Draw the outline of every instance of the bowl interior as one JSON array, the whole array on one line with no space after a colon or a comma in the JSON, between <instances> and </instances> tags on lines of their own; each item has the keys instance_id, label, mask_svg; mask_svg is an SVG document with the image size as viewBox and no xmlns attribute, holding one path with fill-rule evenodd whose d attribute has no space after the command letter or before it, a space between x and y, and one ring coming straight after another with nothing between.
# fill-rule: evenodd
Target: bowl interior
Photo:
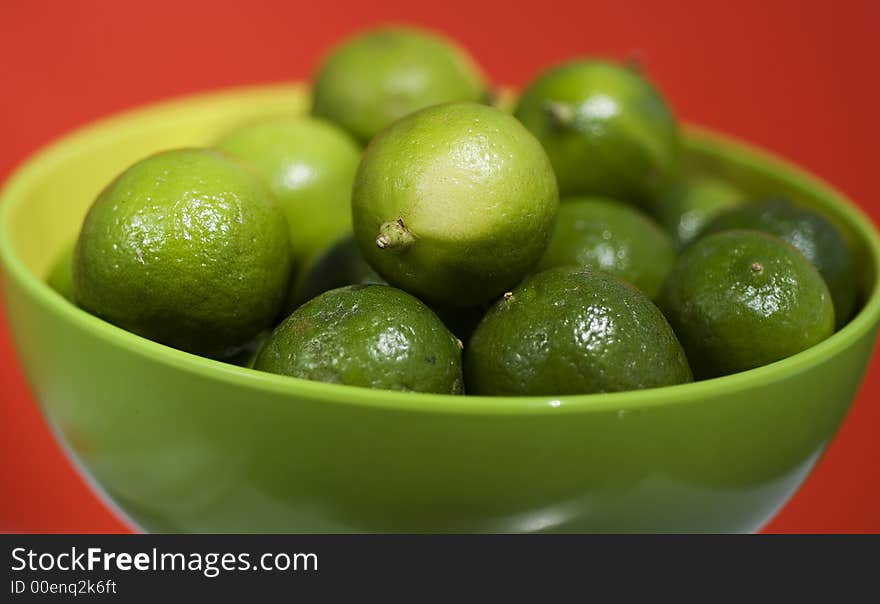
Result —
<instances>
[{"instance_id":1,"label":"bowl interior","mask_svg":"<svg viewBox=\"0 0 880 604\"><path fill-rule=\"evenodd\" d=\"M43 277L64 247L75 239L86 212L98 193L119 173L134 162L153 153L171 148L210 145L228 130L251 120L270 115L301 114L307 111L309 99L306 89L299 85L273 85L216 94L200 95L125 113L77 131L50 149L39 162L40 178L27 180L27 190L15 192L13 207L5 208L5 233L15 253L34 276Z\"/></svg>"},{"instance_id":2,"label":"bowl interior","mask_svg":"<svg viewBox=\"0 0 880 604\"><path fill-rule=\"evenodd\" d=\"M734 184L751 198L785 197L800 205L817 210L833 221L850 243L855 255L859 280L859 310L863 307L878 287L878 252L876 231L867 217L855 208L853 204L836 191L779 160L744 144L695 127L689 127L686 142L685 168L689 173L714 175Z\"/></svg>"},{"instance_id":3,"label":"bowl interior","mask_svg":"<svg viewBox=\"0 0 880 604\"><path fill-rule=\"evenodd\" d=\"M86 211L100 190L125 167L151 153L174 147L209 145L227 130L263 116L306 113L310 100L307 87L296 84L278 84L208 93L130 111L83 128L53 144L23 166L8 183L0 198L0 252L7 262L24 268L31 279L42 281L63 248L75 239ZM838 223L852 243L859 261L861 302L863 309L870 298L875 304L874 314L880 313L880 295L877 280L880 251L876 231L861 211L833 189L775 157L732 139L690 125L685 128L685 168L688 172L711 174L725 178L751 196L785 195L797 202L819 209ZM44 295L53 296L54 292L40 282Z\"/></svg>"},{"instance_id":4,"label":"bowl interior","mask_svg":"<svg viewBox=\"0 0 880 604\"><path fill-rule=\"evenodd\" d=\"M140 109L89 126L44 149L13 176L0 195L0 263L13 337L35 395L60 439L93 480L140 525L150 530L230 531L445 530L513 531L528 530L755 530L779 507L802 481L832 435L857 390L872 345L880 311L877 271L880 249L875 228L857 208L832 189L782 161L725 137L688 127L685 140L687 170L722 176L752 195L784 195L821 210L840 223L860 257L863 309L849 325L823 343L783 361L739 374L693 384L633 392L557 397L468 397L379 391L313 382L258 372L184 353L130 334L76 308L50 289L43 279L57 256L75 237L94 196L122 169L145 155L171 147L209 144L229 128L261 116L306 112L309 96L304 86L274 85L208 94Z\"/></svg>"}]
</instances>

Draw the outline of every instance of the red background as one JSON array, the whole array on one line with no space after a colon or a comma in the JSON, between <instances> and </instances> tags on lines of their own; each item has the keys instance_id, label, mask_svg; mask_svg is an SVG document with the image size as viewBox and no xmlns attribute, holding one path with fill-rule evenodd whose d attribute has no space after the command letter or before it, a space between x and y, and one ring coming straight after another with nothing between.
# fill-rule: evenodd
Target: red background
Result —
<instances>
[{"instance_id":1,"label":"red background","mask_svg":"<svg viewBox=\"0 0 880 604\"><path fill-rule=\"evenodd\" d=\"M0 6L0 179L35 149L70 129L119 110L176 95L241 84L308 78L322 51L344 34L385 21L412 22L444 31L466 44L496 82L523 85L542 67L575 54L638 55L682 118L734 134L792 159L842 189L880 223L880 188L876 166L880 96L877 61L880 3L746 0L720 3L690 0L677 2L577 1L521 3L506 1L285 2L252 0L234 5L172 1L1 1ZM52 439L32 401L13 352L4 320L0 320L0 531L124 531L126 527L107 510L77 476ZM823 531L880 532L880 440L874 437L880 414L880 358L874 358L861 393L838 437L804 487L767 529L771 531L819 532Z\"/></svg>"}]
</instances>

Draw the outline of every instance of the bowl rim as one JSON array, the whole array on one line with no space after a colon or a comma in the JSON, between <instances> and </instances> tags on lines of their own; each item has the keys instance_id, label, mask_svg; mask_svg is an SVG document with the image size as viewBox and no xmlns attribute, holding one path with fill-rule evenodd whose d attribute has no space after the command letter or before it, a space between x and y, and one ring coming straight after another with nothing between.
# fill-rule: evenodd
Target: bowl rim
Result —
<instances>
[{"instance_id":1,"label":"bowl rim","mask_svg":"<svg viewBox=\"0 0 880 604\"><path fill-rule=\"evenodd\" d=\"M107 136L123 136L148 129L155 119L188 121L191 110L206 109L217 103L258 95L307 94L306 85L285 83L229 88L175 98L130 109L82 126L39 149L13 170L0 193L0 266L25 292L46 309L94 336L138 356L237 386L330 403L414 413L504 415L605 412L681 404L710 398L722 392L728 394L759 386L805 370L841 352L875 328L880 320L880 237L870 218L841 192L785 159L734 137L689 124L683 126L685 147L725 158L751 170L768 173L827 201L842 216L865 246L876 277L873 288L859 312L843 328L815 346L774 363L727 376L678 385L623 392L550 396L468 396L369 389L271 374L194 355L138 336L96 317L70 303L25 266L12 247L8 232L11 214L25 196L18 195L58 163L99 143Z\"/></svg>"}]
</instances>

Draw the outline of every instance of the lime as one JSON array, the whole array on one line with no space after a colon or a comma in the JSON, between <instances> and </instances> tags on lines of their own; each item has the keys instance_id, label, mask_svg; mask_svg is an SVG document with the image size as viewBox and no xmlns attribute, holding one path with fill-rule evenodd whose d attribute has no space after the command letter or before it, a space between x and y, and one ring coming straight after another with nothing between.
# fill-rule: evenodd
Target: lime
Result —
<instances>
[{"instance_id":1,"label":"lime","mask_svg":"<svg viewBox=\"0 0 880 604\"><path fill-rule=\"evenodd\" d=\"M659 223L671 234L677 249L682 249L695 240L705 225L720 214L744 203L744 194L723 180L708 176L701 176L679 182L666 193L658 203L655 209L655 215Z\"/></svg>"},{"instance_id":2,"label":"lime","mask_svg":"<svg viewBox=\"0 0 880 604\"><path fill-rule=\"evenodd\" d=\"M452 41L429 32L409 27L394 27L370 30L348 40L332 51L321 67L315 79L313 114L337 123L362 142L366 142L395 120L419 109L442 103L461 101L479 101L486 96L486 84L480 71L468 54Z\"/></svg>"},{"instance_id":3,"label":"lime","mask_svg":"<svg viewBox=\"0 0 880 604\"><path fill-rule=\"evenodd\" d=\"M254 369L318 381L381 389L457 394L462 393L461 356L460 343L429 308L413 296L390 286L373 284L349 286L328 291L300 307L275 329L256 360Z\"/></svg>"},{"instance_id":4,"label":"lime","mask_svg":"<svg viewBox=\"0 0 880 604\"><path fill-rule=\"evenodd\" d=\"M465 368L468 393L488 395L557 395L621 391L691 382L691 373L682 348L666 320L654 304L638 289L612 276L581 267L557 267L532 275L519 287L499 300L476 329L465 352Z\"/></svg>"},{"instance_id":5,"label":"lime","mask_svg":"<svg viewBox=\"0 0 880 604\"><path fill-rule=\"evenodd\" d=\"M651 83L635 70L609 62L597 60L576 60L546 71L524 90L515 114L539 139L547 151L557 175L561 195L600 195L649 206L677 174L679 143L676 122L664 99Z\"/></svg>"},{"instance_id":6,"label":"lime","mask_svg":"<svg viewBox=\"0 0 880 604\"><path fill-rule=\"evenodd\" d=\"M73 262L74 246L75 242L72 242L64 248L57 258L48 275L46 281L49 286L68 300L73 301Z\"/></svg>"},{"instance_id":7,"label":"lime","mask_svg":"<svg viewBox=\"0 0 880 604\"><path fill-rule=\"evenodd\" d=\"M213 150L181 149L156 154L132 165L101 192L87 214L77 243L74 262L74 290L76 302L90 312L128 330L173 347L211 357L225 357L237 351L272 321L279 309L290 272L290 246L285 214L261 178L239 163Z\"/></svg>"},{"instance_id":8,"label":"lime","mask_svg":"<svg viewBox=\"0 0 880 604\"><path fill-rule=\"evenodd\" d=\"M472 306L491 301L517 282L538 262L549 240L559 203L554 173L540 144L515 118L489 106L467 103L442 105L425 109L403 118L377 136L366 150L356 178L352 201L355 236L367 261L389 282L433 303L453 307Z\"/></svg>"},{"instance_id":9,"label":"lime","mask_svg":"<svg viewBox=\"0 0 880 604\"><path fill-rule=\"evenodd\" d=\"M218 148L250 163L264 176L287 214L294 263L301 264L351 229L350 199L352 186L361 152L359 147L345 132L328 122L306 117L276 117L245 125L230 133L217 143Z\"/></svg>"},{"instance_id":10,"label":"lime","mask_svg":"<svg viewBox=\"0 0 880 604\"><path fill-rule=\"evenodd\" d=\"M700 239L685 250L664 285L660 298L660 305L681 340L696 375L701 378L725 375L765 365L797 353L827 338L834 330L834 309L827 286L818 272L799 251L778 237L752 230L731 230Z\"/></svg>"},{"instance_id":11,"label":"lime","mask_svg":"<svg viewBox=\"0 0 880 604\"><path fill-rule=\"evenodd\" d=\"M669 236L649 218L633 208L611 200L599 198L572 198L564 200L559 209L556 227L547 250L538 265L538 270L565 265L583 266L608 273L624 279L639 288L650 298L656 297L665 278L675 262L676 254Z\"/></svg>"},{"instance_id":12,"label":"lime","mask_svg":"<svg viewBox=\"0 0 880 604\"><path fill-rule=\"evenodd\" d=\"M286 304L288 313L309 300L327 291L348 285L378 283L384 283L383 279L366 263L353 237L349 235L339 240L309 264L293 284Z\"/></svg>"},{"instance_id":13,"label":"lime","mask_svg":"<svg viewBox=\"0 0 880 604\"><path fill-rule=\"evenodd\" d=\"M837 328L849 321L855 308L857 292L855 263L849 244L839 229L827 218L818 212L807 208L798 206L785 199L771 199L748 204L724 213L713 220L703 231L707 234L732 229L755 229L778 236L797 248L818 270L828 285L834 304Z\"/></svg>"}]
</instances>

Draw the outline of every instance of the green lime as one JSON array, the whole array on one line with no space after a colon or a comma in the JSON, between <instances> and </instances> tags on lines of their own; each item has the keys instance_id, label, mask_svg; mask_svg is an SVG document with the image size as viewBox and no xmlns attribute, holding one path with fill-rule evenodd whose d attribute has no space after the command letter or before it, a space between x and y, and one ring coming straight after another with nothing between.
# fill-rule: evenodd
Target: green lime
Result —
<instances>
[{"instance_id":1,"label":"green lime","mask_svg":"<svg viewBox=\"0 0 880 604\"><path fill-rule=\"evenodd\" d=\"M649 218L636 209L611 200L599 198L572 198L564 200L560 207L554 234L537 270L566 265L582 266L605 272L626 280L640 289L650 298L656 297L666 276L675 262L676 254L669 236Z\"/></svg>"},{"instance_id":2,"label":"green lime","mask_svg":"<svg viewBox=\"0 0 880 604\"><path fill-rule=\"evenodd\" d=\"M333 50L321 67L315 79L313 114L337 123L362 142L366 143L392 122L414 111L437 104L461 101L481 101L486 95L486 85L483 75L467 52L450 40L426 31L407 27L372 29L348 40Z\"/></svg>"},{"instance_id":3,"label":"green lime","mask_svg":"<svg viewBox=\"0 0 880 604\"><path fill-rule=\"evenodd\" d=\"M635 70L609 62L597 60L576 60L548 70L530 84L520 98L516 115L539 139L547 151L557 175L561 195L599 195L649 206L674 178L678 169L679 142L676 121L664 99L651 83Z\"/></svg>"},{"instance_id":4,"label":"green lime","mask_svg":"<svg viewBox=\"0 0 880 604\"><path fill-rule=\"evenodd\" d=\"M677 384L691 381L691 373L683 350L666 320L655 305L638 289L610 275L584 268L568 266L549 269L531 276L520 286L497 302L477 328L465 353L465 372L469 394L489 395L554 395L622 391Z\"/></svg>"},{"instance_id":5,"label":"green lime","mask_svg":"<svg viewBox=\"0 0 880 604\"><path fill-rule=\"evenodd\" d=\"M743 204L745 195L727 182L708 176L702 176L679 182L662 197L655 209L655 215L659 223L671 234L677 249L682 249L695 240L705 225L720 214Z\"/></svg>"},{"instance_id":6,"label":"green lime","mask_svg":"<svg viewBox=\"0 0 880 604\"><path fill-rule=\"evenodd\" d=\"M797 248L818 270L828 285L834 303L837 328L843 326L851 317L855 309L857 293L857 280L854 256L844 235L830 220L818 212L807 208L798 206L785 199L772 199L748 204L721 214L707 225L703 233L708 234L731 229L754 229L778 236Z\"/></svg>"},{"instance_id":7,"label":"green lime","mask_svg":"<svg viewBox=\"0 0 880 604\"><path fill-rule=\"evenodd\" d=\"M276 117L245 125L230 133L218 142L216 147L252 164L266 179L287 214L294 262L300 264L351 230L350 202L352 185L361 154L360 148L346 133L329 122L307 117Z\"/></svg>"},{"instance_id":8,"label":"green lime","mask_svg":"<svg viewBox=\"0 0 880 604\"><path fill-rule=\"evenodd\" d=\"M435 304L455 307L472 306L491 301L520 280L538 262L550 238L558 204L556 181L549 162L539 143L515 118L489 106L468 103L435 106L406 116L378 135L366 150L357 175L352 199L354 232L365 258L387 281Z\"/></svg>"},{"instance_id":9,"label":"green lime","mask_svg":"<svg viewBox=\"0 0 880 604\"><path fill-rule=\"evenodd\" d=\"M77 243L74 262L74 288L76 302L90 312L128 330L173 347L211 357L224 357L233 354L273 321L279 309L290 272L290 246L285 214L262 179L243 165L218 152L200 149L180 149L157 154L133 164L102 191L87 214Z\"/></svg>"},{"instance_id":10,"label":"green lime","mask_svg":"<svg viewBox=\"0 0 880 604\"><path fill-rule=\"evenodd\" d=\"M457 394L462 393L461 356L460 343L429 308L413 296L390 286L373 284L348 286L325 292L297 309L274 331L257 358L254 369L318 381L381 389Z\"/></svg>"},{"instance_id":11,"label":"green lime","mask_svg":"<svg viewBox=\"0 0 880 604\"><path fill-rule=\"evenodd\" d=\"M348 285L379 283L384 283L383 279L366 263L353 237L349 235L339 240L311 262L293 283L286 305L288 313L309 300L327 291Z\"/></svg>"},{"instance_id":12,"label":"green lime","mask_svg":"<svg viewBox=\"0 0 880 604\"><path fill-rule=\"evenodd\" d=\"M659 303L682 342L696 375L701 378L721 376L768 364L806 349L830 336L834 330L834 310L829 291L820 274L799 251L778 237L751 230L731 230L700 239L685 250L664 285Z\"/></svg>"},{"instance_id":13,"label":"green lime","mask_svg":"<svg viewBox=\"0 0 880 604\"><path fill-rule=\"evenodd\" d=\"M48 275L46 281L49 286L68 300L73 301L73 258L75 242L72 242L64 248L57 258Z\"/></svg>"}]
</instances>

